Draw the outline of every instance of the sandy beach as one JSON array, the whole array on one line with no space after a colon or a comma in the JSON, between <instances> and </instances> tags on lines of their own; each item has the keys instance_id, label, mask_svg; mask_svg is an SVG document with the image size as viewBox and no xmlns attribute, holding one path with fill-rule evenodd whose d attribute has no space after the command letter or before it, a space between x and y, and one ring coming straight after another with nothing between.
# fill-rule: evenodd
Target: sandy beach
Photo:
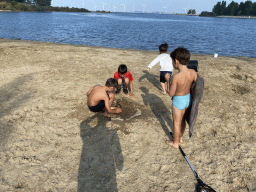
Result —
<instances>
[{"instance_id":1,"label":"sandy beach","mask_svg":"<svg viewBox=\"0 0 256 192\"><path fill-rule=\"evenodd\" d=\"M0 191L67 192L152 192L164 191L173 192L194 192L196 181L192 172L179 150L172 148L164 142L170 138L169 133L172 129L171 98L160 93L159 72L159 65L152 68L149 74L146 71L148 64L157 56L158 52L80 46L38 42L0 39L0 94ZM189 139L187 126L184 136L184 142L181 146L200 178L218 192L237 191L241 192L256 191L256 144L255 140L256 132L256 107L255 103L256 93L256 58L236 57L231 57L193 54L191 58L199 61L199 73L205 80L205 87L193 136ZM134 79L134 97L121 93L116 96L116 103L122 104L123 114L109 119L101 115L89 112L86 102L86 92L95 84L104 84L107 79L112 77L120 64L126 64ZM133 118L129 118L140 110L141 114Z\"/></svg>"}]
</instances>

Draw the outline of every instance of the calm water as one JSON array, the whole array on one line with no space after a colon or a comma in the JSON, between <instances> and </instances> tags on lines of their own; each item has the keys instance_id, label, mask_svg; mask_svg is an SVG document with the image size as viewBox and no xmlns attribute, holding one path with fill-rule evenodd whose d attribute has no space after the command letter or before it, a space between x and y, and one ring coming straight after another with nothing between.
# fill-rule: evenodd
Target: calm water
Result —
<instances>
[{"instance_id":1,"label":"calm water","mask_svg":"<svg viewBox=\"0 0 256 192\"><path fill-rule=\"evenodd\" d=\"M169 45L169 52L179 46L183 46L189 49L192 53L211 54L217 53L220 55L256 57L256 37L255 33L256 29L256 19L215 18L193 17L164 14L120 13L103 14L89 13L62 13L54 12L50 13L26 12L0 13L0 38L28 40L60 43L82 45L87 45L108 47L143 50L158 50L158 46L166 41Z\"/></svg>"}]
</instances>

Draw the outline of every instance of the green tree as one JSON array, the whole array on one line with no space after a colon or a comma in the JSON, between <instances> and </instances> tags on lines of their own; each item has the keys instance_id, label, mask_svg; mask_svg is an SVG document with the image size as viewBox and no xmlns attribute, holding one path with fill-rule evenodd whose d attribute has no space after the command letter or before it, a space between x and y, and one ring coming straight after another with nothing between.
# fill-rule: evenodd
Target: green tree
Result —
<instances>
[{"instance_id":1,"label":"green tree","mask_svg":"<svg viewBox=\"0 0 256 192\"><path fill-rule=\"evenodd\" d=\"M233 16L237 15L237 13L239 10L239 4L233 1L228 5L227 10L227 15Z\"/></svg>"},{"instance_id":2,"label":"green tree","mask_svg":"<svg viewBox=\"0 0 256 192\"><path fill-rule=\"evenodd\" d=\"M251 13L250 14L254 16L256 16L256 1L254 4L253 2Z\"/></svg>"},{"instance_id":3,"label":"green tree","mask_svg":"<svg viewBox=\"0 0 256 192\"><path fill-rule=\"evenodd\" d=\"M253 3L250 1L246 1L244 5L244 10L243 14L246 15L250 15L251 11L252 11Z\"/></svg>"},{"instance_id":4,"label":"green tree","mask_svg":"<svg viewBox=\"0 0 256 192\"><path fill-rule=\"evenodd\" d=\"M221 11L222 5L221 7L221 2L218 2L213 8L212 12L216 15L221 15Z\"/></svg>"},{"instance_id":5,"label":"green tree","mask_svg":"<svg viewBox=\"0 0 256 192\"><path fill-rule=\"evenodd\" d=\"M51 6L51 0L34 0L36 5L41 6Z\"/></svg>"},{"instance_id":6,"label":"green tree","mask_svg":"<svg viewBox=\"0 0 256 192\"><path fill-rule=\"evenodd\" d=\"M186 13L189 14L196 14L196 13L195 9L188 9L190 10Z\"/></svg>"}]
</instances>

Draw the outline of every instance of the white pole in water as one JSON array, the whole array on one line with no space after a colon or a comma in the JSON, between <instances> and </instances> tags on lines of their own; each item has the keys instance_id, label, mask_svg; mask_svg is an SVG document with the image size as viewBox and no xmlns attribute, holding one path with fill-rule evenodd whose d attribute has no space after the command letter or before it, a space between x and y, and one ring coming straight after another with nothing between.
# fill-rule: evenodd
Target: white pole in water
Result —
<instances>
[{"instance_id":1,"label":"white pole in water","mask_svg":"<svg viewBox=\"0 0 256 192\"><path fill-rule=\"evenodd\" d=\"M163 7L164 9L165 15L166 13L166 9L168 6L167 7Z\"/></svg>"},{"instance_id":2,"label":"white pole in water","mask_svg":"<svg viewBox=\"0 0 256 192\"><path fill-rule=\"evenodd\" d=\"M115 9L117 8L114 3L114 7L113 8L115 13Z\"/></svg>"},{"instance_id":3,"label":"white pole in water","mask_svg":"<svg viewBox=\"0 0 256 192\"><path fill-rule=\"evenodd\" d=\"M104 6L108 3L103 3L102 1L103 7L103 11L105 11L105 10Z\"/></svg>"},{"instance_id":4,"label":"white pole in water","mask_svg":"<svg viewBox=\"0 0 256 192\"><path fill-rule=\"evenodd\" d=\"M146 5L142 5L143 7L143 13L145 13L145 7L147 4Z\"/></svg>"},{"instance_id":5,"label":"white pole in water","mask_svg":"<svg viewBox=\"0 0 256 192\"><path fill-rule=\"evenodd\" d=\"M83 0L82 6L83 4L83 8L84 10L84 5L85 5Z\"/></svg>"},{"instance_id":6,"label":"white pole in water","mask_svg":"<svg viewBox=\"0 0 256 192\"><path fill-rule=\"evenodd\" d=\"M124 6L124 13L125 11L125 7L126 3L124 4L120 4Z\"/></svg>"},{"instance_id":7,"label":"white pole in water","mask_svg":"<svg viewBox=\"0 0 256 192\"><path fill-rule=\"evenodd\" d=\"M187 8L191 9L188 5L185 9L184 7L185 11L185 14L187 14Z\"/></svg>"}]
</instances>

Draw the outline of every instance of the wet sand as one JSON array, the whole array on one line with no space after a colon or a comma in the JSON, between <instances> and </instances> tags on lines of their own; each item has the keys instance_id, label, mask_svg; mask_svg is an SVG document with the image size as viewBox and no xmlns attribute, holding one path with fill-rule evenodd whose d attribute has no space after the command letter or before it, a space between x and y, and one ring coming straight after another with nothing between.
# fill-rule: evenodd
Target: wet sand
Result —
<instances>
[{"instance_id":1,"label":"wet sand","mask_svg":"<svg viewBox=\"0 0 256 192\"><path fill-rule=\"evenodd\" d=\"M0 191L89 191L117 191L121 192L134 191L146 192L151 191L194 191L196 182L195 178L187 163L179 151L164 143L169 139L169 133L172 129L171 98L160 93L159 72L159 65L152 68L150 74L146 73L147 65L157 56L158 52L67 45L26 41L0 39L0 65L1 69L0 84L0 178ZM193 136L189 140L187 127L184 136L184 142L181 146L196 171L204 182L220 192L233 191L256 191L256 144L255 140L256 130L255 116L256 80L256 58L213 56L193 54L191 59L199 60L199 73L205 80L205 87ZM90 87L96 84L104 84L107 78L112 77L120 64L126 64L134 79L134 97L121 93L115 98L123 107L124 112L121 118L110 121L108 118L89 112L86 102L86 93ZM141 115L127 120L123 120L134 114L136 109L141 110Z\"/></svg>"}]
</instances>

